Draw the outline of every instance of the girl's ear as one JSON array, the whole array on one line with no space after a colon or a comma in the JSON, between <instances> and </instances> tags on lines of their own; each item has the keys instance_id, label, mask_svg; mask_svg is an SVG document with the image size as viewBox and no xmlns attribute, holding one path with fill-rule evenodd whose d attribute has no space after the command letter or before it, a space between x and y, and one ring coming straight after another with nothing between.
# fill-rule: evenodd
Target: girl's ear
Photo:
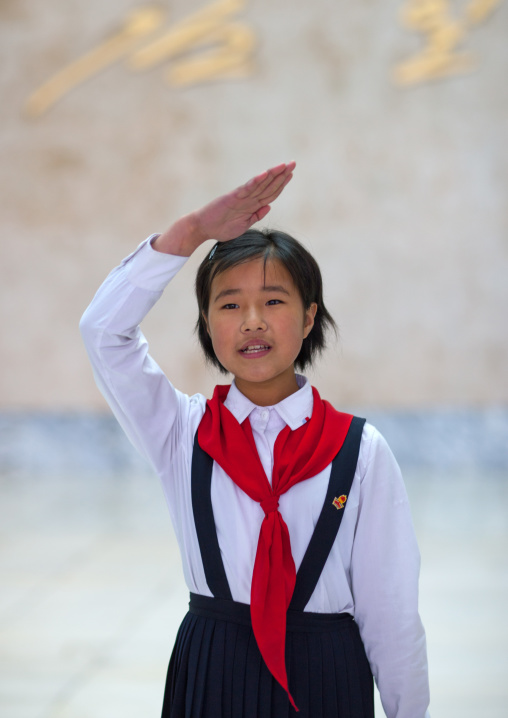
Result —
<instances>
[{"instance_id":1,"label":"girl's ear","mask_svg":"<svg viewBox=\"0 0 508 718\"><path fill-rule=\"evenodd\" d=\"M206 315L204 311L202 311L202 318L205 324L206 330L209 336L211 336L210 334L209 327Z\"/></svg>"},{"instance_id":2,"label":"girl's ear","mask_svg":"<svg viewBox=\"0 0 508 718\"><path fill-rule=\"evenodd\" d=\"M311 303L309 307L305 310L304 325L304 340L308 336L310 332L314 325L314 322L317 311L317 303Z\"/></svg>"}]
</instances>

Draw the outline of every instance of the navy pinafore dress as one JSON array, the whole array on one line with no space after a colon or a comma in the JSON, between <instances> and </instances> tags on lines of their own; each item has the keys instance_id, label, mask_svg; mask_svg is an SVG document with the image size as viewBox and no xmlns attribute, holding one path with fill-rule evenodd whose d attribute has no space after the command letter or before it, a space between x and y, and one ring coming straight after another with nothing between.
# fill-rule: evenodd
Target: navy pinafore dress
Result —
<instances>
[{"instance_id":1,"label":"navy pinafore dress","mask_svg":"<svg viewBox=\"0 0 508 718\"><path fill-rule=\"evenodd\" d=\"M207 582L214 597L191 594L188 612L180 627L169 665L161 718L294 718L374 718L372 675L357 625L349 613L330 614L305 612L304 608L310 599L338 532L344 510L334 499L349 494L357 463L364 420L354 417L343 446L333 461L326 497L312 537L297 574L295 589L287 615L286 662L290 690L299 709L297 714L289 701L286 693L269 672L261 656L252 630L249 605L233 601L222 560L215 527L211 498L211 480L213 461L199 446L196 436L192 464L192 497L194 518Z\"/></svg>"}]
</instances>

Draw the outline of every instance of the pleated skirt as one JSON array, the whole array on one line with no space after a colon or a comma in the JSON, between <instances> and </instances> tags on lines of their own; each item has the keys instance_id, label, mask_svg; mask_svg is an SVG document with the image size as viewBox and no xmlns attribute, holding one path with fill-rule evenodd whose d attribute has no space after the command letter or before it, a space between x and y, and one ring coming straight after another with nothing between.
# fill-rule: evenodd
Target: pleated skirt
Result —
<instances>
[{"instance_id":1,"label":"pleated skirt","mask_svg":"<svg viewBox=\"0 0 508 718\"><path fill-rule=\"evenodd\" d=\"M374 718L373 678L356 623L349 614L323 614L289 611L287 621L286 660L290 691L300 712L294 712L286 693L268 671L257 646L250 621L250 606L241 603L191 594L189 610L180 627L169 666L161 718L292 718L298 715L302 718Z\"/></svg>"}]
</instances>

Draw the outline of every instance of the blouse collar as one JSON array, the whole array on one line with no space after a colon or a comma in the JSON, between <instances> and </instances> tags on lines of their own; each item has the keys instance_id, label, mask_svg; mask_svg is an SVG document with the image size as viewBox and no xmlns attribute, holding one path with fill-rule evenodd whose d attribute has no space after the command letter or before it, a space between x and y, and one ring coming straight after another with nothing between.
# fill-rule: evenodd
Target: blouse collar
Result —
<instances>
[{"instance_id":1,"label":"blouse collar","mask_svg":"<svg viewBox=\"0 0 508 718\"><path fill-rule=\"evenodd\" d=\"M311 384L303 375L295 374L299 389L275 405L263 408L270 411L276 411L285 424L289 425L292 431L297 429L311 417L313 405L313 397ZM224 404L228 410L232 413L240 424L255 410L260 408L240 392L233 380Z\"/></svg>"}]
</instances>

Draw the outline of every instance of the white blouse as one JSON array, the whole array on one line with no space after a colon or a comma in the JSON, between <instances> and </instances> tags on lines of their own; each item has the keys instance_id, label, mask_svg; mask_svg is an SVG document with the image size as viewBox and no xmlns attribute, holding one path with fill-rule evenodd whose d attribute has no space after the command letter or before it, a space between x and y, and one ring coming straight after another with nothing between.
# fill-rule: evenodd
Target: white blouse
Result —
<instances>
[{"instance_id":1,"label":"white blouse","mask_svg":"<svg viewBox=\"0 0 508 718\"><path fill-rule=\"evenodd\" d=\"M357 622L387 718L428 718L429 693L425 635L418 611L418 579L420 559L404 484L397 464L385 440L373 426L365 424L357 467L337 538L306 610L314 612L350 612ZM190 479L194 436L205 410L206 398L200 394L189 396L175 389L148 352L148 343L138 326L187 258L158 253L151 247L152 235L110 273L81 319L80 327L99 387L132 443L152 464L161 480L181 553L186 584L191 592L209 596L192 511ZM221 553L233 600L250 603L250 586L260 527L264 514L258 502L251 500L215 462L212 475L212 502ZM286 423L295 430L311 415L313 398L310 385L304 377L296 375L300 390L273 407L257 407L232 384L225 404L239 422L249 417L259 455L268 478L272 476L274 440ZM329 466L318 475L296 485L280 497L279 509L289 529L294 560L297 571L320 514L330 474Z\"/></svg>"}]
</instances>

